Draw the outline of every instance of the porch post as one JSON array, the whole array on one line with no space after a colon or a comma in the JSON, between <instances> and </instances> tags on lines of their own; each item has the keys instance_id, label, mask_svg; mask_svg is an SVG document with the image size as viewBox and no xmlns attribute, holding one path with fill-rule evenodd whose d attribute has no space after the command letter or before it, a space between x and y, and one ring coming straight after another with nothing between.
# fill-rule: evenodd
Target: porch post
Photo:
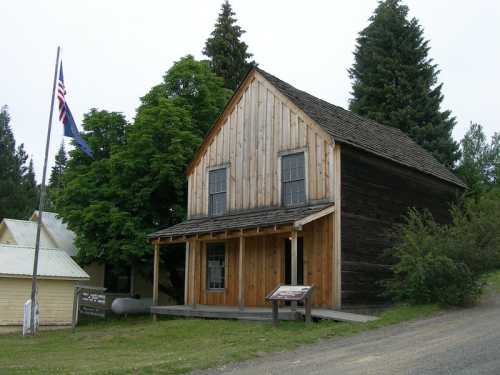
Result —
<instances>
[{"instance_id":1,"label":"porch post","mask_svg":"<svg viewBox=\"0 0 500 375\"><path fill-rule=\"evenodd\" d=\"M245 239L242 235L239 239L239 264L238 273L239 293L238 297L239 309L243 311L244 305L244 273L243 264L245 245Z\"/></svg>"},{"instance_id":2,"label":"porch post","mask_svg":"<svg viewBox=\"0 0 500 375\"><path fill-rule=\"evenodd\" d=\"M293 229L292 233L291 246L291 284L293 285L297 285L297 231ZM296 311L297 306L297 302L296 301L292 301L291 305L292 309L292 311Z\"/></svg>"},{"instance_id":3,"label":"porch post","mask_svg":"<svg viewBox=\"0 0 500 375\"><path fill-rule=\"evenodd\" d=\"M159 238L155 243L154 247L154 251L153 280L153 305L156 306L158 305L158 294L159 272ZM153 317L155 321L157 317L154 313Z\"/></svg>"},{"instance_id":4,"label":"porch post","mask_svg":"<svg viewBox=\"0 0 500 375\"><path fill-rule=\"evenodd\" d=\"M189 286L189 264L190 248L190 244L187 240L186 242L185 253L185 274L184 279L185 277L184 290L184 304L186 305L188 304Z\"/></svg>"},{"instance_id":5,"label":"porch post","mask_svg":"<svg viewBox=\"0 0 500 375\"><path fill-rule=\"evenodd\" d=\"M191 251L190 249L191 261L191 282L190 280L191 288L191 303L193 308L196 308L196 288L195 284L196 280L196 259L197 253L199 250L199 241L194 240L193 246L194 245Z\"/></svg>"}]
</instances>

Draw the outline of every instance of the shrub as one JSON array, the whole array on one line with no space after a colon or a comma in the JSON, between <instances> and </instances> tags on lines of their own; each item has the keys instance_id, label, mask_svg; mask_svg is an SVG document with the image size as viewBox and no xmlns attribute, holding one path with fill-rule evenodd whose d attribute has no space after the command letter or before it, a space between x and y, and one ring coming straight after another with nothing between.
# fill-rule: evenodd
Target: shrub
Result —
<instances>
[{"instance_id":1,"label":"shrub","mask_svg":"<svg viewBox=\"0 0 500 375\"><path fill-rule=\"evenodd\" d=\"M453 259L464 262L474 274L480 274L500 268L500 190L496 189L484 194L479 199L470 199L465 202L462 207L453 207L451 211L452 217L452 224L447 227L447 232L445 237L446 243L446 255Z\"/></svg>"},{"instance_id":2,"label":"shrub","mask_svg":"<svg viewBox=\"0 0 500 375\"><path fill-rule=\"evenodd\" d=\"M418 212L414 209L409 210L402 225L396 227L395 245L389 252L396 260L392 268L394 275L385 285L389 294L396 299L413 303L441 303L449 305L463 305L476 299L481 291L479 280L481 273L500 267L500 201L498 192L491 192L477 200L465 202L462 207L454 207L451 212L452 222L449 226L436 223L429 211Z\"/></svg>"}]
</instances>

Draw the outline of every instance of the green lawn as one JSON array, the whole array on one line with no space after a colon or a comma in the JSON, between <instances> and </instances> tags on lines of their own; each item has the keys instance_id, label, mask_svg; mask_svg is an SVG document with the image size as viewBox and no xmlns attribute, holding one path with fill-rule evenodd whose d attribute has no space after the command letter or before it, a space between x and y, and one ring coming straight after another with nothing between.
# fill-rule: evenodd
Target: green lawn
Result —
<instances>
[{"instance_id":1,"label":"green lawn","mask_svg":"<svg viewBox=\"0 0 500 375\"><path fill-rule=\"evenodd\" d=\"M35 338L23 338L18 335L8 335L0 336L0 374L89 373L142 373L177 374L259 356L267 352L288 350L300 345L314 342L321 338L327 338L347 335L366 330L428 315L438 310L438 306L421 306L415 307L401 306L390 309L381 315L381 319L365 324L352 324L324 321L307 326L301 322L282 322L279 328L273 329L270 323L214 320L171 319L154 322L149 318L138 318L82 325L74 335L69 330L53 331L43 331Z\"/></svg>"},{"instance_id":2,"label":"green lawn","mask_svg":"<svg viewBox=\"0 0 500 375\"><path fill-rule=\"evenodd\" d=\"M269 352L290 350L301 344L312 343L322 339L344 336L404 321L428 316L440 310L436 305L419 306L396 306L382 313L379 320L363 324L339 323L324 321L307 326L301 322L282 322L278 329L273 329L270 323L214 320L168 319L154 322L148 317L83 324L74 335L69 330L43 331L35 338L24 338L19 335L0 335L0 374L43 374L66 373L91 374L122 374L126 373L155 374L177 374L259 356ZM489 291L500 291L500 272L488 275L485 279Z\"/></svg>"}]
</instances>

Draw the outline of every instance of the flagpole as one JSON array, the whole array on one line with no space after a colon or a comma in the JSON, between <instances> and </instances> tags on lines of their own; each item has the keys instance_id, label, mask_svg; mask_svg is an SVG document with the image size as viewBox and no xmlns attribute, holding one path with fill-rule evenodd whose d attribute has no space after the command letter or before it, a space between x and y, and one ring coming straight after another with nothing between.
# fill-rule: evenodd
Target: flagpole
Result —
<instances>
[{"instance_id":1,"label":"flagpole","mask_svg":"<svg viewBox=\"0 0 500 375\"><path fill-rule=\"evenodd\" d=\"M58 46L55 66L50 109L47 134L45 153L41 187L39 199L36 239L34 258L32 281L31 298L30 320L31 336L36 334L34 325L35 315L37 283L38 261L40 245L40 238L43 212L46 189L45 184L49 149L51 132L55 93L60 53L60 47Z\"/></svg>"}]
</instances>

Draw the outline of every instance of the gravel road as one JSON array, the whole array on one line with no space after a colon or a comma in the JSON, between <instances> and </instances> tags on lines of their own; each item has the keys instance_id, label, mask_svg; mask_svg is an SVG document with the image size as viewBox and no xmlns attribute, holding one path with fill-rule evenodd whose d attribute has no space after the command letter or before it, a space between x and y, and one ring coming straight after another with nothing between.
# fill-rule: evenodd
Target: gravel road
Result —
<instances>
[{"instance_id":1,"label":"gravel road","mask_svg":"<svg viewBox=\"0 0 500 375\"><path fill-rule=\"evenodd\" d=\"M234 375L299 374L331 375L335 374L350 375L429 374L438 375L443 374L466 375L500 374L500 295L489 298L477 307L447 312L427 319L405 323L360 334L355 336L322 342L315 345L305 346L291 352L275 354L254 360L228 365L224 367L196 373L207 375L234 374Z\"/></svg>"}]
</instances>

